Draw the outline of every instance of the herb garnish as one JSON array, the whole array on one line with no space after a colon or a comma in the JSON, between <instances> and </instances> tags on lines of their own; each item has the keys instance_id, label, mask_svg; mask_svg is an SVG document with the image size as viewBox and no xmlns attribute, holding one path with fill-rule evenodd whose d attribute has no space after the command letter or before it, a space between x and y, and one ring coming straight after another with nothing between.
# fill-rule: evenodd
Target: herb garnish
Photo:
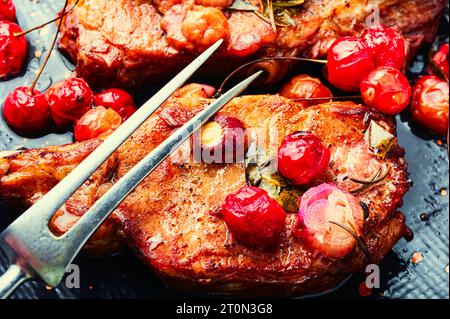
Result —
<instances>
[{"instance_id":1,"label":"herb garnish","mask_svg":"<svg viewBox=\"0 0 450 319\"><path fill-rule=\"evenodd\" d=\"M296 11L306 0L259 0L256 6L244 0L235 0L231 6L227 9L241 11L252 11L259 17L271 25L275 32L277 27L296 26L295 20L293 18Z\"/></svg>"}]
</instances>

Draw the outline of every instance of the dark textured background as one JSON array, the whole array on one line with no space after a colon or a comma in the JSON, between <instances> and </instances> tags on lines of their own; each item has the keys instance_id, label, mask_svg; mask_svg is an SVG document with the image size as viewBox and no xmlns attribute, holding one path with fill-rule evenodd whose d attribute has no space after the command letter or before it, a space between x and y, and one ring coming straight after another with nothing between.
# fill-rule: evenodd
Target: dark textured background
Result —
<instances>
[{"instance_id":1,"label":"dark textured background","mask_svg":"<svg viewBox=\"0 0 450 319\"><path fill-rule=\"evenodd\" d=\"M406 214L408 224L415 233L414 241L407 242L403 239L397 244L381 266L382 274L382 288L374 292L370 298L449 298L449 197L445 193L449 187L449 165L445 140L443 145L433 136L408 122L408 114L397 117L399 143L405 148L412 187L404 198L404 205L400 210ZM101 258L78 257L75 262L81 268L81 289L68 289L63 285L55 289L48 289L42 282L29 282L24 285L14 294L13 298L164 298L188 297L199 298L202 296L185 294L166 287L127 251L116 256ZM30 47L28 68L22 75L7 82L0 82L0 106L8 93L17 86L28 85L32 82L35 72L45 56L46 48L50 45L55 29L53 25L27 36ZM24 30L54 16L62 6L62 0L15 0L19 22ZM30 148L72 142L71 134L53 134L37 139L24 139L14 134L0 117L0 150L9 150L22 147ZM41 80L39 89L45 90L53 83L70 76L73 66L55 51ZM363 274L356 274L337 290L324 296L331 298L359 298L358 287L363 280ZM0 202L0 230L6 227L15 217ZM418 55L410 71L412 78L422 73L424 65L424 55ZM410 258L415 251L421 252L424 258L422 262L416 265L412 264ZM443 22L440 34L444 39L448 37L448 13ZM419 218L422 213L428 214L429 220L424 222ZM0 255L0 269L6 265L4 258ZM42 52L42 56L38 59L36 53Z\"/></svg>"}]
</instances>

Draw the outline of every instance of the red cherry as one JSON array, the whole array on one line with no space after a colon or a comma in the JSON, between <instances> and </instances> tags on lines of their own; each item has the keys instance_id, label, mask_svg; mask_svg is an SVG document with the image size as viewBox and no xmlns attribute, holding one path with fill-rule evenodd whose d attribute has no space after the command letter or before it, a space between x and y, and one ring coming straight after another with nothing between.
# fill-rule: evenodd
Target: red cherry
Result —
<instances>
[{"instance_id":1,"label":"red cherry","mask_svg":"<svg viewBox=\"0 0 450 319\"><path fill-rule=\"evenodd\" d=\"M207 163L214 163L218 164L239 162L243 162L245 155L245 150L247 145L245 129L245 126L239 119L219 113L214 116L215 117L201 128L200 140L201 142L201 149L202 153L201 160Z\"/></svg>"},{"instance_id":2,"label":"red cherry","mask_svg":"<svg viewBox=\"0 0 450 319\"><path fill-rule=\"evenodd\" d=\"M297 132L287 136L284 138L278 151L278 170L282 175L290 180L297 185L305 185L310 183L321 176L328 167L330 159L330 151L325 147L323 145L319 138L307 132Z\"/></svg>"},{"instance_id":3,"label":"red cherry","mask_svg":"<svg viewBox=\"0 0 450 319\"><path fill-rule=\"evenodd\" d=\"M389 67L379 67L372 71L361 83L361 90L362 98L365 104L381 112L392 115L397 114L406 108L409 103L411 95L411 88L407 79L399 70Z\"/></svg>"},{"instance_id":4,"label":"red cherry","mask_svg":"<svg viewBox=\"0 0 450 319\"><path fill-rule=\"evenodd\" d=\"M449 43L444 43L446 44L442 44L438 51L435 53L432 59L435 65L446 75L447 79L449 78Z\"/></svg>"},{"instance_id":5,"label":"red cherry","mask_svg":"<svg viewBox=\"0 0 450 319\"><path fill-rule=\"evenodd\" d=\"M333 43L328 52L327 61L328 79L331 83L342 91L351 92L358 90L362 79L374 68L373 56L371 50L359 39L355 37L343 37L338 39Z\"/></svg>"},{"instance_id":6,"label":"red cherry","mask_svg":"<svg viewBox=\"0 0 450 319\"><path fill-rule=\"evenodd\" d=\"M286 213L278 203L268 195L266 191L256 187L249 186L245 186L236 193L227 196L222 207L222 216L229 229L236 239L246 244L257 246L272 246L276 244L285 227Z\"/></svg>"},{"instance_id":7,"label":"red cherry","mask_svg":"<svg viewBox=\"0 0 450 319\"><path fill-rule=\"evenodd\" d=\"M47 91L47 95L50 106L51 116L57 127L65 127L73 125L79 118L91 108L93 100L93 92L85 81L80 78L71 78L58 83L54 85Z\"/></svg>"},{"instance_id":8,"label":"red cherry","mask_svg":"<svg viewBox=\"0 0 450 319\"><path fill-rule=\"evenodd\" d=\"M18 87L6 97L4 104L3 113L5 119L9 126L20 133L28 134L41 133L48 127L50 118L49 113L49 106L46 95L36 90L31 91L29 87Z\"/></svg>"},{"instance_id":9,"label":"red cherry","mask_svg":"<svg viewBox=\"0 0 450 319\"><path fill-rule=\"evenodd\" d=\"M404 38L399 32L391 28L381 25L366 28L361 38L365 45L371 49L373 54L374 63L376 67L385 66L396 68L400 70L402 69L405 63L405 59L406 47Z\"/></svg>"},{"instance_id":10,"label":"red cherry","mask_svg":"<svg viewBox=\"0 0 450 319\"><path fill-rule=\"evenodd\" d=\"M444 135L448 132L449 118L449 83L440 79L435 76L423 76L416 84L413 91L411 109L413 121L440 135Z\"/></svg>"},{"instance_id":11,"label":"red cherry","mask_svg":"<svg viewBox=\"0 0 450 319\"><path fill-rule=\"evenodd\" d=\"M125 91L117 88L113 88L96 94L94 97L94 105L98 106L102 106L112 109L121 115L124 121L130 117L137 109L132 97Z\"/></svg>"},{"instance_id":12,"label":"red cherry","mask_svg":"<svg viewBox=\"0 0 450 319\"><path fill-rule=\"evenodd\" d=\"M6 20L14 22L16 21L16 12L14 4L12 0L0 0L0 20Z\"/></svg>"},{"instance_id":13,"label":"red cherry","mask_svg":"<svg viewBox=\"0 0 450 319\"><path fill-rule=\"evenodd\" d=\"M76 123L74 130L74 136L76 141L82 141L100 137L106 136L110 134L121 125L122 119L120 115L115 111L111 109L107 109L103 106L99 106L86 112Z\"/></svg>"},{"instance_id":14,"label":"red cherry","mask_svg":"<svg viewBox=\"0 0 450 319\"><path fill-rule=\"evenodd\" d=\"M27 42L24 36L15 37L14 34L22 32L22 29L15 23L7 21L0 21L0 80L1 80L7 77L16 75L21 71L24 64L27 53Z\"/></svg>"},{"instance_id":15,"label":"red cherry","mask_svg":"<svg viewBox=\"0 0 450 319\"><path fill-rule=\"evenodd\" d=\"M285 85L283 87L280 92L280 95L292 99L297 99L320 98L328 98L332 97L332 93L330 91L325 85L321 83L320 79L312 77L308 75L304 74L299 75L294 77ZM319 104L328 101L325 99L323 100L309 101L305 102L309 105Z\"/></svg>"}]
</instances>

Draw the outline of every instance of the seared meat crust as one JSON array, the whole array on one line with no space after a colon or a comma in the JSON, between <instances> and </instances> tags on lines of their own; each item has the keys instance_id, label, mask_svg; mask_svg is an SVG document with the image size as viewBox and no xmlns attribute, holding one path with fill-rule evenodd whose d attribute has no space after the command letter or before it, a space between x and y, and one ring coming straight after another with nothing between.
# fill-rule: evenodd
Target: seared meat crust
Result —
<instances>
[{"instance_id":1,"label":"seared meat crust","mask_svg":"<svg viewBox=\"0 0 450 319\"><path fill-rule=\"evenodd\" d=\"M78 75L84 78L92 85L100 87L120 86L133 90L141 88L144 83L159 83L173 75L192 60L199 51L180 48L168 40L167 31L161 27L168 25L181 32L180 26L182 19L170 10L175 5L189 7L195 1L191 0L170 0L152 1L130 0L82 0L73 12L68 15L65 21L59 48L75 62ZM445 9L446 0L423 1L415 0L306 0L303 6L292 16L296 23L296 27L278 27L275 33L269 24L250 12L224 11L230 28L227 43L203 69L202 75L222 78L237 66L251 59L268 56L304 56L314 58L324 57L329 47L334 40L342 36L360 34L367 23L381 22L402 32L409 44L410 58L424 42L431 41ZM372 12L374 6L378 6L380 18ZM278 69L272 73L277 74L285 69L279 64Z\"/></svg>"},{"instance_id":2,"label":"seared meat crust","mask_svg":"<svg viewBox=\"0 0 450 319\"><path fill-rule=\"evenodd\" d=\"M296 214L286 214L287 226L278 245L272 249L266 250L246 246L235 241L220 217L221 206L226 196L245 185L244 164L215 164L195 163L190 160L189 143L181 147L142 182L119 207L105 225L95 235L91 248L106 250L105 243L115 243L114 238L119 234L146 264L171 286L197 291L250 296L285 296L324 291L333 287L352 272L359 271L366 263L379 262L406 232L404 217L397 210L408 187L406 167L402 148L395 143L385 160L380 160L369 151L363 137L369 120L373 120L395 135L395 123L392 118L376 113L363 106L349 102L331 103L308 107L281 97L264 95L237 97L223 109L223 113L239 118L253 133L254 140L260 145L275 151L285 135L298 130L307 130L318 136L331 149L333 164L320 182L335 180L341 187L352 189L356 186L342 176L368 178L378 171L381 165L386 165L389 173L382 181L356 193L357 197L369 207L370 215L364 224L364 235L370 254L370 259L365 258L359 248L341 260L331 260L309 250L293 233L296 221ZM77 209L67 203L61 214L65 218L52 221L52 228L61 231L67 228L111 185L176 129L210 102L199 86L192 85L180 91L164 105L158 113L152 116L74 196ZM89 141L83 143L37 150L26 151L0 159L0 198L30 204L41 194L50 188L60 167L82 160L99 141ZM29 168L36 162L43 164L39 170ZM25 184L32 175L35 183Z\"/></svg>"}]
</instances>

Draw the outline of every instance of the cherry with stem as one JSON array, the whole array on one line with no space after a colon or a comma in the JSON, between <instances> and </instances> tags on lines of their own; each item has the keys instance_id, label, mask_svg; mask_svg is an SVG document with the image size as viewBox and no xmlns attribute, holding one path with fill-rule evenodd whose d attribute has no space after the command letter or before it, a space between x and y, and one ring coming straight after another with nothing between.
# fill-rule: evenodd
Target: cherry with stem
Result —
<instances>
[{"instance_id":1,"label":"cherry with stem","mask_svg":"<svg viewBox=\"0 0 450 319\"><path fill-rule=\"evenodd\" d=\"M44 62L41 66L31 86L31 87L22 86L17 88L6 97L3 109L3 113L5 120L11 128L18 132L23 133L26 135L33 135L37 133L42 133L49 126L50 120L50 108L48 100L46 96L35 88L40 77L50 58L57 40L62 24L62 19L60 19L52 44L47 54ZM64 6L63 11L65 13L69 0L66 0Z\"/></svg>"},{"instance_id":2,"label":"cherry with stem","mask_svg":"<svg viewBox=\"0 0 450 319\"><path fill-rule=\"evenodd\" d=\"M224 87L233 76L240 71L251 65L258 63L277 60L292 61L299 61L316 63L323 64L327 64L327 60L315 59L296 57L290 57L281 56L277 57L269 57L257 59L244 64L236 69L231 73L227 76L220 86L215 95L219 97L224 88Z\"/></svg>"},{"instance_id":3,"label":"cherry with stem","mask_svg":"<svg viewBox=\"0 0 450 319\"><path fill-rule=\"evenodd\" d=\"M281 57L271 57L263 58L251 61L239 67L227 76L220 86L215 95L219 96L228 82L235 74L249 66L257 63L275 60L288 60L308 62L323 64L327 64L327 60L315 59L304 58L298 57L285 57L279 56ZM350 99L353 100L357 99L361 99L361 95L351 95L347 96L333 96L325 98L320 97L314 98L296 98L291 100L301 102L318 101L341 100L346 100Z\"/></svg>"},{"instance_id":4,"label":"cherry with stem","mask_svg":"<svg viewBox=\"0 0 450 319\"><path fill-rule=\"evenodd\" d=\"M5 8L1 7L0 11L3 10L0 14L0 62L0 80L4 80L18 74L22 70L26 60L28 44L25 35L30 32L40 29L52 22L60 20L73 10L75 6L80 2L76 0L73 5L69 10L64 9L58 17L25 31L24 32L15 21L15 12L14 15L14 19L8 19L8 16L2 15Z\"/></svg>"},{"instance_id":5,"label":"cherry with stem","mask_svg":"<svg viewBox=\"0 0 450 319\"><path fill-rule=\"evenodd\" d=\"M27 34L36 30L40 29L49 24L56 21L61 20L71 12L77 5L79 1L80 0L76 0L74 4L66 11L67 10L63 9L62 14L44 23L24 31L17 33L14 34L15 37L19 37Z\"/></svg>"}]
</instances>

